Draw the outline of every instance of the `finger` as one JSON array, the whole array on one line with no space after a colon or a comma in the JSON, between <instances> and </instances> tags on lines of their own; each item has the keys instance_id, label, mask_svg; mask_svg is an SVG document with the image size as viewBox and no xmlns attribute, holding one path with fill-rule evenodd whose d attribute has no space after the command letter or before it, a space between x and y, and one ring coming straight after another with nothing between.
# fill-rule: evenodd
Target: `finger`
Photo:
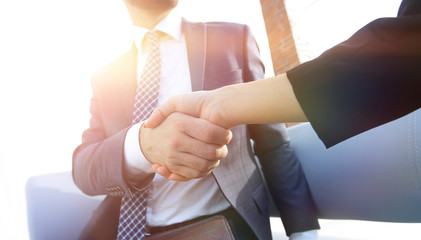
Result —
<instances>
[{"instance_id":1,"label":"finger","mask_svg":"<svg viewBox=\"0 0 421 240\"><path fill-rule=\"evenodd\" d=\"M157 168L161 166L160 164L156 163L154 163L151 167L152 170L156 172L157 172Z\"/></svg>"},{"instance_id":2,"label":"finger","mask_svg":"<svg viewBox=\"0 0 421 240\"><path fill-rule=\"evenodd\" d=\"M190 143L190 148L188 145L181 147L180 146L180 151L184 152L185 153L194 155L202 159L209 161L214 161L219 160L225 158L228 154L228 149L227 145L219 146L217 145L204 143L200 141L193 139ZM198 162L198 164L208 164L206 163ZM193 167L197 168L197 165Z\"/></svg>"},{"instance_id":3,"label":"finger","mask_svg":"<svg viewBox=\"0 0 421 240\"><path fill-rule=\"evenodd\" d=\"M168 115L170 115L173 111L171 110L172 108L170 104L164 103L163 105L159 106L155 109L153 111L151 115L145 122L144 127L147 128L154 128L158 126L165 120Z\"/></svg>"},{"instance_id":4,"label":"finger","mask_svg":"<svg viewBox=\"0 0 421 240\"><path fill-rule=\"evenodd\" d=\"M218 145L204 142L192 137L186 133L184 128L179 135L175 138L170 138L167 144L170 148L174 150L170 153L178 154L180 152L191 154L203 159L213 161L221 159L226 157L228 153L228 149L226 145ZM192 161L189 159L181 159L178 155L174 156L169 156L165 157L169 159L173 158L177 158L183 160ZM193 168L197 168L197 166L193 166L182 162L181 164L192 166ZM183 125L185 121L181 121Z\"/></svg>"},{"instance_id":5,"label":"finger","mask_svg":"<svg viewBox=\"0 0 421 240\"><path fill-rule=\"evenodd\" d=\"M204 142L209 143L220 145L226 145L231 141L232 137L232 132L229 130L221 127L210 122L206 120L184 115L183 118L190 118L186 122L190 123L185 126L185 132L190 136L194 138Z\"/></svg>"},{"instance_id":6,"label":"finger","mask_svg":"<svg viewBox=\"0 0 421 240\"><path fill-rule=\"evenodd\" d=\"M166 178L170 180L177 181L187 181L192 179L188 178L187 178L178 174L172 173L171 173L167 167L159 165L160 164L154 164L152 167L156 173L157 173Z\"/></svg>"},{"instance_id":7,"label":"finger","mask_svg":"<svg viewBox=\"0 0 421 240\"><path fill-rule=\"evenodd\" d=\"M201 116L201 107L203 103L204 95L199 91L193 93L189 93L173 96L169 99L163 104L157 107L152 113L148 120L146 120L145 127L150 128L154 128L158 126L173 112L178 112L197 117Z\"/></svg>"},{"instance_id":8,"label":"finger","mask_svg":"<svg viewBox=\"0 0 421 240\"><path fill-rule=\"evenodd\" d=\"M208 165L202 168L207 170L205 170L189 167L191 166L185 165L168 165L166 166L169 170L171 173L175 173L184 176L188 178L200 178L206 176L212 171L219 166L220 162L221 161L214 161L210 162L214 164ZM168 174L169 173L165 174L168 175Z\"/></svg>"},{"instance_id":9,"label":"finger","mask_svg":"<svg viewBox=\"0 0 421 240\"><path fill-rule=\"evenodd\" d=\"M214 167L217 162L221 159L226 157L228 153L228 149L226 145L220 146L204 143L188 136L184 136L173 140L170 144L172 149L176 149L178 151L173 151L165 156L165 162L160 163L167 166L172 165L184 165L196 169L200 171L206 171Z\"/></svg>"},{"instance_id":10,"label":"finger","mask_svg":"<svg viewBox=\"0 0 421 240\"><path fill-rule=\"evenodd\" d=\"M155 108L150 117L146 120L145 125L146 128L154 128L160 125L171 113L179 111L183 112L184 111L187 115L191 111L189 111L185 112L187 110L183 109L183 105L181 102L183 101L184 95L179 95L177 96L173 96L161 105L156 108Z\"/></svg>"},{"instance_id":11,"label":"finger","mask_svg":"<svg viewBox=\"0 0 421 240\"><path fill-rule=\"evenodd\" d=\"M172 172L168 179L175 181L188 181L192 179L188 178L187 178L183 176L173 173Z\"/></svg>"},{"instance_id":12,"label":"finger","mask_svg":"<svg viewBox=\"0 0 421 240\"><path fill-rule=\"evenodd\" d=\"M200 178L206 176L210 174L212 170L219 166L220 162L219 160L217 161L212 161L202 160L207 164L203 165L202 165L198 168L194 168L189 165L184 165L175 163L167 164L166 165L170 172L178 174L187 178ZM167 175L169 174L165 173L163 174ZM199 159L198 157L197 160Z\"/></svg>"},{"instance_id":13,"label":"finger","mask_svg":"<svg viewBox=\"0 0 421 240\"><path fill-rule=\"evenodd\" d=\"M167 171L167 170L161 168L164 166L162 166L157 169L157 170L159 174L163 173L161 174L168 176L167 178L172 180L171 177L178 176L176 175L181 176L186 179L196 179L205 177L211 173L212 172L211 170L206 172L198 171L194 169L190 168L186 166L181 167L177 167L168 169L169 171L169 175Z\"/></svg>"},{"instance_id":14,"label":"finger","mask_svg":"<svg viewBox=\"0 0 421 240\"><path fill-rule=\"evenodd\" d=\"M158 166L156 167L155 172L156 172L162 176L168 179L170 177L171 173L171 172L166 166L162 166L158 164L157 164Z\"/></svg>"}]
</instances>

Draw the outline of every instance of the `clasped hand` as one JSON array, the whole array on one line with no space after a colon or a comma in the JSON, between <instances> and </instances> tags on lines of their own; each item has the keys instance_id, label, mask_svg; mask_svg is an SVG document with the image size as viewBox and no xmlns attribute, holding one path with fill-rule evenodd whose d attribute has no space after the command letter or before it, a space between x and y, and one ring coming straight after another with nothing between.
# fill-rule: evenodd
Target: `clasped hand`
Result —
<instances>
[{"instance_id":1,"label":"clasped hand","mask_svg":"<svg viewBox=\"0 0 421 240\"><path fill-rule=\"evenodd\" d=\"M168 179L179 181L183 181L206 176L212 172L212 170L219 166L220 160L225 157L228 153L227 145L231 139L232 135L230 131L224 128L220 127L205 120L180 113L172 113L165 118L160 125L154 128L148 128L142 127L140 130L140 147L147 160L153 164L153 169Z\"/></svg>"},{"instance_id":2,"label":"clasped hand","mask_svg":"<svg viewBox=\"0 0 421 240\"><path fill-rule=\"evenodd\" d=\"M211 123L219 125L223 128L228 129L241 124L257 124L281 122L301 122L308 121L295 95L291 84L286 74L282 74L277 76L257 81L229 85L216 89L208 91L200 91L174 96L163 104L156 108L145 124L145 128L154 128L160 125L171 113L176 112L187 114L193 117L205 119ZM166 165L155 164L151 167L158 173L170 179L182 179L182 173L173 171ZM181 176L174 173L180 173Z\"/></svg>"}]
</instances>

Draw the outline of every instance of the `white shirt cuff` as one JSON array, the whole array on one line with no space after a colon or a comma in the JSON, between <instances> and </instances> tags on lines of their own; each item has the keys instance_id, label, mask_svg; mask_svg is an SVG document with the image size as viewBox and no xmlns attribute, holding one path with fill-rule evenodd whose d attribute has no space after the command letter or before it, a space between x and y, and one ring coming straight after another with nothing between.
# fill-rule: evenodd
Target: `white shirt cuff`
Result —
<instances>
[{"instance_id":1,"label":"white shirt cuff","mask_svg":"<svg viewBox=\"0 0 421 240\"><path fill-rule=\"evenodd\" d=\"M141 171L148 173L152 173L154 172L151 168L152 164L146 159L142 152L140 147L139 136L139 132L141 125L142 127L143 122L139 122L141 123L134 124L128 131L125 138L124 147L124 151L125 163L130 174L131 173L135 173Z\"/></svg>"}]
</instances>

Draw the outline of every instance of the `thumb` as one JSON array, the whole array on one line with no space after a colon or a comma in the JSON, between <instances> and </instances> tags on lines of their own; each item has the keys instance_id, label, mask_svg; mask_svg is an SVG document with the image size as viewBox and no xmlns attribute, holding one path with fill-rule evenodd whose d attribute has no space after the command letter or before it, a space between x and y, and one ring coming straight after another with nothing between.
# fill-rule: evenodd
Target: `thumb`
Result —
<instances>
[{"instance_id":1,"label":"thumb","mask_svg":"<svg viewBox=\"0 0 421 240\"><path fill-rule=\"evenodd\" d=\"M148 120L147 119L144 126L147 128L154 128L160 125L168 116L174 112L180 112L195 117L199 117L200 115L204 97L202 92L196 92L192 93L189 93L173 96L164 103L156 108L152 113Z\"/></svg>"},{"instance_id":2,"label":"thumb","mask_svg":"<svg viewBox=\"0 0 421 240\"><path fill-rule=\"evenodd\" d=\"M166 118L171 112L165 110L165 106L161 105L162 106L159 106L155 109L154 110L151 115L146 121L144 125L145 128L154 128L160 125Z\"/></svg>"}]
</instances>

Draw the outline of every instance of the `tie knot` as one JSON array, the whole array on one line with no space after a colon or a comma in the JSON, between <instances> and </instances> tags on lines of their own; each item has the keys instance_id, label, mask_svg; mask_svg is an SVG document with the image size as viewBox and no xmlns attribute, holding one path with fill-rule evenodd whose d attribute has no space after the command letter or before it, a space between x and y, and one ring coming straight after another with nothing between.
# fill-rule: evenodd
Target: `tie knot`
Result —
<instances>
[{"instance_id":1,"label":"tie knot","mask_svg":"<svg viewBox=\"0 0 421 240\"><path fill-rule=\"evenodd\" d=\"M158 31L156 30L152 30L147 33L146 34L143 41L143 47L147 47L145 48L148 49L154 46L160 45L159 44L159 39L160 35Z\"/></svg>"}]
</instances>

